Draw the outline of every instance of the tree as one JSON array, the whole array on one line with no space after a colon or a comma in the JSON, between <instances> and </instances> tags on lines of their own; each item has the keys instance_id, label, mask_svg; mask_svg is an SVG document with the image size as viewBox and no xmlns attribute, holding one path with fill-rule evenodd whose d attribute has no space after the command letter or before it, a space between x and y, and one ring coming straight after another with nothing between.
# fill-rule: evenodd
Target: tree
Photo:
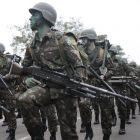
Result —
<instances>
[{"instance_id":1,"label":"tree","mask_svg":"<svg viewBox=\"0 0 140 140\"><path fill-rule=\"evenodd\" d=\"M17 55L23 56L27 46L30 46L32 40L34 35L34 32L31 31L29 22L26 22L24 26L23 27L15 26L11 27L11 30L15 31L14 32L13 36L13 40L11 44L10 43L11 47L13 47L14 53L19 54ZM80 31L83 29L83 25L81 21L79 20L81 19L70 18L68 22L67 20L66 23L61 16L56 23L56 24L55 28L61 31L65 32L70 31L76 34L77 35L79 35Z\"/></svg>"},{"instance_id":2,"label":"tree","mask_svg":"<svg viewBox=\"0 0 140 140\"><path fill-rule=\"evenodd\" d=\"M33 38L34 34L30 28L30 26L28 22L26 22L23 27L21 27L14 25L16 26L11 27L11 31L12 29L14 33L13 36L13 40L11 44L10 44L13 48L14 53L19 55L22 56L23 56L24 53L26 49L25 48L29 46L30 46L31 42L31 41Z\"/></svg>"},{"instance_id":3,"label":"tree","mask_svg":"<svg viewBox=\"0 0 140 140\"><path fill-rule=\"evenodd\" d=\"M64 21L62 17L61 16L57 22L56 23L56 27L55 25L56 29L57 29L61 31L66 32L70 31L73 32L77 37L82 29L83 31L83 24L80 19L76 19L72 17L68 20L70 21Z\"/></svg>"},{"instance_id":4,"label":"tree","mask_svg":"<svg viewBox=\"0 0 140 140\"><path fill-rule=\"evenodd\" d=\"M116 46L118 51L118 55L123 56L125 55L123 48L119 45Z\"/></svg>"}]
</instances>

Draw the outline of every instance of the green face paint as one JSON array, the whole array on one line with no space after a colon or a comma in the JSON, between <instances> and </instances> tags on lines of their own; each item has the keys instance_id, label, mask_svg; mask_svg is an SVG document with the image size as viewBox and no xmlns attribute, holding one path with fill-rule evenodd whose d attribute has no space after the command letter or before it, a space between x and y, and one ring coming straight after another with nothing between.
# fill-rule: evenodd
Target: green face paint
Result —
<instances>
[{"instance_id":1,"label":"green face paint","mask_svg":"<svg viewBox=\"0 0 140 140\"><path fill-rule=\"evenodd\" d=\"M34 11L33 13L32 11L32 15L30 19L28 20L30 20L30 24L31 28L33 31L38 29L38 28L42 21L42 14L40 12L36 11Z\"/></svg>"}]
</instances>

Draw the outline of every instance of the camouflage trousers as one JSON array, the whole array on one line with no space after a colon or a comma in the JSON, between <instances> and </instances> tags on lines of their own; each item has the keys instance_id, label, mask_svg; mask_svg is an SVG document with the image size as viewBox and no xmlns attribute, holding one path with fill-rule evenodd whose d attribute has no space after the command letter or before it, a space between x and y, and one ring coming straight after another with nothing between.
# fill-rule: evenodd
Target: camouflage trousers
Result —
<instances>
[{"instance_id":1,"label":"camouflage trousers","mask_svg":"<svg viewBox=\"0 0 140 140\"><path fill-rule=\"evenodd\" d=\"M6 90L1 90L0 93L0 100L3 100L4 101L4 105L2 105L10 111L10 113L5 112L5 115L7 119L7 122L9 129L16 129L17 125L15 112L16 102L14 95L12 95Z\"/></svg>"},{"instance_id":2,"label":"camouflage trousers","mask_svg":"<svg viewBox=\"0 0 140 140\"><path fill-rule=\"evenodd\" d=\"M43 123L45 123L43 120L47 121L46 120L47 117L48 123L48 128L51 134L51 132L56 132L57 130L57 123L58 125L57 117L55 109L55 106L53 105L49 105L46 107L42 107L40 108L40 112L42 120ZM43 124L45 125L47 124Z\"/></svg>"},{"instance_id":3,"label":"camouflage trousers","mask_svg":"<svg viewBox=\"0 0 140 140\"><path fill-rule=\"evenodd\" d=\"M100 112L99 107L100 109L99 105L99 101L98 97L96 98L95 98L91 100L92 102L92 106L94 110L95 116L95 117L99 117L99 112L100 114L99 110ZM95 120L98 119L100 118L95 118Z\"/></svg>"},{"instance_id":4,"label":"camouflage trousers","mask_svg":"<svg viewBox=\"0 0 140 140\"><path fill-rule=\"evenodd\" d=\"M84 126L90 122L92 121L92 112L90 107L91 105L90 99L88 98L82 98L78 100L80 115L82 123L83 127Z\"/></svg>"},{"instance_id":5,"label":"camouflage trousers","mask_svg":"<svg viewBox=\"0 0 140 140\"><path fill-rule=\"evenodd\" d=\"M36 137L41 134L42 134L42 126L40 114L38 110L39 110L39 106L46 106L53 104L55 105L57 112L58 120L60 124L60 127L62 140L78 140L78 137L76 131L77 111L77 99L67 95L64 95L62 91L64 90L60 89L56 89L57 95L58 95L57 98L52 98L51 95L51 91L53 91L49 88L45 88L38 86L34 86L34 87L27 89L27 91L20 95L18 99L18 102L22 110L23 120L24 118L24 123L28 131L28 132L31 136L32 137Z\"/></svg>"},{"instance_id":6,"label":"camouflage trousers","mask_svg":"<svg viewBox=\"0 0 140 140\"><path fill-rule=\"evenodd\" d=\"M104 134L110 135L112 132L111 127L112 129L112 113L111 115L112 111L112 103L113 97L102 97L97 100L99 100L99 104L101 112L101 125L103 133Z\"/></svg>"},{"instance_id":7,"label":"camouflage trousers","mask_svg":"<svg viewBox=\"0 0 140 140\"><path fill-rule=\"evenodd\" d=\"M125 120L127 119L127 113L129 113L129 102L127 102L124 100L119 98L117 99L116 97L116 103L118 111L119 118ZM124 90L124 86L120 86L122 85L118 86L114 86L116 87L114 88L118 94L124 95L123 96L127 94L126 90Z\"/></svg>"}]
</instances>

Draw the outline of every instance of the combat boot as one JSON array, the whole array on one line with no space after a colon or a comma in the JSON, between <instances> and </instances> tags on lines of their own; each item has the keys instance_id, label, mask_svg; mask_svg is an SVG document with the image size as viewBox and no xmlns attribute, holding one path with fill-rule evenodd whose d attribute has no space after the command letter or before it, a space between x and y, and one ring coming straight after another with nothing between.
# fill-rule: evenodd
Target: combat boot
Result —
<instances>
[{"instance_id":1,"label":"combat boot","mask_svg":"<svg viewBox=\"0 0 140 140\"><path fill-rule=\"evenodd\" d=\"M9 131L9 135L6 140L15 140L15 129L10 129Z\"/></svg>"},{"instance_id":2,"label":"combat boot","mask_svg":"<svg viewBox=\"0 0 140 140\"><path fill-rule=\"evenodd\" d=\"M80 133L85 133L86 131L86 129L84 125L82 123L81 126Z\"/></svg>"},{"instance_id":3,"label":"combat boot","mask_svg":"<svg viewBox=\"0 0 140 140\"><path fill-rule=\"evenodd\" d=\"M2 113L2 109L0 107L0 119L2 119L3 118Z\"/></svg>"},{"instance_id":4,"label":"combat boot","mask_svg":"<svg viewBox=\"0 0 140 140\"><path fill-rule=\"evenodd\" d=\"M95 114L95 118L94 125L95 125L99 124L99 114Z\"/></svg>"},{"instance_id":5,"label":"combat boot","mask_svg":"<svg viewBox=\"0 0 140 140\"><path fill-rule=\"evenodd\" d=\"M9 133L10 132L10 128L8 127L6 131L6 133Z\"/></svg>"},{"instance_id":6,"label":"combat boot","mask_svg":"<svg viewBox=\"0 0 140 140\"><path fill-rule=\"evenodd\" d=\"M43 127L42 125L44 132L47 130L46 119L45 118L42 119L42 123Z\"/></svg>"},{"instance_id":7,"label":"combat boot","mask_svg":"<svg viewBox=\"0 0 140 140\"><path fill-rule=\"evenodd\" d=\"M56 140L56 132L50 132L50 140Z\"/></svg>"},{"instance_id":8,"label":"combat boot","mask_svg":"<svg viewBox=\"0 0 140 140\"><path fill-rule=\"evenodd\" d=\"M112 126L116 126L117 118L115 116L112 120Z\"/></svg>"},{"instance_id":9,"label":"combat boot","mask_svg":"<svg viewBox=\"0 0 140 140\"><path fill-rule=\"evenodd\" d=\"M93 138L93 134L94 136L93 131L91 126L91 122L87 124L86 127L86 134L84 140L92 140Z\"/></svg>"},{"instance_id":10,"label":"combat boot","mask_svg":"<svg viewBox=\"0 0 140 140\"><path fill-rule=\"evenodd\" d=\"M127 124L132 124L132 123L129 118L128 120L127 118L126 123Z\"/></svg>"},{"instance_id":11,"label":"combat boot","mask_svg":"<svg viewBox=\"0 0 140 140\"><path fill-rule=\"evenodd\" d=\"M135 110L133 108L132 113L132 119L136 119Z\"/></svg>"},{"instance_id":12,"label":"combat boot","mask_svg":"<svg viewBox=\"0 0 140 140\"><path fill-rule=\"evenodd\" d=\"M27 130L31 137L31 140L44 140L44 131L42 125L36 125L36 127L28 127Z\"/></svg>"},{"instance_id":13,"label":"combat boot","mask_svg":"<svg viewBox=\"0 0 140 140\"><path fill-rule=\"evenodd\" d=\"M134 113L132 116L132 119L136 119L136 115Z\"/></svg>"},{"instance_id":14,"label":"combat boot","mask_svg":"<svg viewBox=\"0 0 140 140\"><path fill-rule=\"evenodd\" d=\"M126 133L125 130L125 120L122 120L121 118L120 125L119 135L124 135Z\"/></svg>"},{"instance_id":15,"label":"combat boot","mask_svg":"<svg viewBox=\"0 0 140 140\"><path fill-rule=\"evenodd\" d=\"M110 135L106 134L103 135L103 140L109 140L110 139Z\"/></svg>"}]
</instances>

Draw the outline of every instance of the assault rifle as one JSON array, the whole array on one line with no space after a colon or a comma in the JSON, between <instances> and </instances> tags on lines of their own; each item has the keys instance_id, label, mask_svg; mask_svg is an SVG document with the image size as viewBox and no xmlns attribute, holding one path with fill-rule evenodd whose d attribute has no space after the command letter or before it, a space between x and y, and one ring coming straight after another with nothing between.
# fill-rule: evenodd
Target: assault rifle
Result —
<instances>
[{"instance_id":1,"label":"assault rifle","mask_svg":"<svg viewBox=\"0 0 140 140\"><path fill-rule=\"evenodd\" d=\"M0 101L0 108L5 111L5 112L10 113L10 111L2 105L5 103L2 101Z\"/></svg>"},{"instance_id":2,"label":"assault rifle","mask_svg":"<svg viewBox=\"0 0 140 140\"><path fill-rule=\"evenodd\" d=\"M116 84L118 83L123 84L124 82L124 84L128 83L132 81L136 81L137 79L137 77L135 76L112 76L110 81L109 82L113 84L117 83Z\"/></svg>"},{"instance_id":3,"label":"assault rifle","mask_svg":"<svg viewBox=\"0 0 140 140\"><path fill-rule=\"evenodd\" d=\"M105 96L110 95L132 101L137 102L136 100L129 98L125 96L120 95L102 88L97 87L81 82L76 80L69 77L63 73L58 72L53 70L54 71L50 70L45 70L40 68L34 67L32 70L32 75L38 78L45 80L46 82L50 82L60 86L63 88L65 88L68 93L74 96L82 96L84 95L85 97L100 96Z\"/></svg>"},{"instance_id":4,"label":"assault rifle","mask_svg":"<svg viewBox=\"0 0 140 140\"><path fill-rule=\"evenodd\" d=\"M113 84L122 84L126 85L129 89L135 93L136 93L135 86L136 84L133 83L137 82L138 78L139 77L133 76L112 76L110 81L109 82Z\"/></svg>"},{"instance_id":5,"label":"assault rifle","mask_svg":"<svg viewBox=\"0 0 140 140\"><path fill-rule=\"evenodd\" d=\"M12 91L9 89L9 87L4 80L2 75L0 73L0 88L3 88L9 91L10 94L13 95Z\"/></svg>"},{"instance_id":6,"label":"assault rifle","mask_svg":"<svg viewBox=\"0 0 140 140\"><path fill-rule=\"evenodd\" d=\"M9 92L12 96L13 94L6 83L3 79L3 77L0 73L0 88L4 88L9 91ZM0 108L7 112L8 113L10 113L10 111L6 108L3 106L3 102L1 101L0 101Z\"/></svg>"}]
</instances>

